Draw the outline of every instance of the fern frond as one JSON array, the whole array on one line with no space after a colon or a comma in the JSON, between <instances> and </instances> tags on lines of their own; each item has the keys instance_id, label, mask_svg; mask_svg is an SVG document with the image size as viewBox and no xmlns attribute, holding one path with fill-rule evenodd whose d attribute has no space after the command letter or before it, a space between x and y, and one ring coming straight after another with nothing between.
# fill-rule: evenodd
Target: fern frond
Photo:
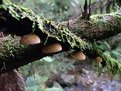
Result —
<instances>
[{"instance_id":1,"label":"fern frond","mask_svg":"<svg viewBox=\"0 0 121 91\"><path fill-rule=\"evenodd\" d=\"M38 86L39 84L39 82L35 76L36 75L32 75L32 76L27 77L26 81L26 85L27 87Z\"/></svg>"}]
</instances>

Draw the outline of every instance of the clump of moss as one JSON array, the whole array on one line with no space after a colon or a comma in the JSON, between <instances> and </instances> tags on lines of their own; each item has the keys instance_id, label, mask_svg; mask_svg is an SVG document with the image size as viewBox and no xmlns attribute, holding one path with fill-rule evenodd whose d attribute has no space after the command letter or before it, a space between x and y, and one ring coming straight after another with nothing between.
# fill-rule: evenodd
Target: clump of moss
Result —
<instances>
[{"instance_id":1,"label":"clump of moss","mask_svg":"<svg viewBox=\"0 0 121 91\"><path fill-rule=\"evenodd\" d=\"M13 56L13 57L18 54L22 53L24 50L25 49L29 46L21 45L20 46L19 39L21 39L15 36L14 39L12 36L8 36L2 41L1 45L2 44L0 48L0 59L6 60L7 57Z\"/></svg>"}]
</instances>

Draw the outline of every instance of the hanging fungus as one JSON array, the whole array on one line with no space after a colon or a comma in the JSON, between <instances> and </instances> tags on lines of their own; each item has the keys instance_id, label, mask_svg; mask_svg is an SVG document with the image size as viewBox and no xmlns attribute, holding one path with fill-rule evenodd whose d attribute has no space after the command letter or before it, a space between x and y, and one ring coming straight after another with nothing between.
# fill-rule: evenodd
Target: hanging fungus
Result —
<instances>
[{"instance_id":1,"label":"hanging fungus","mask_svg":"<svg viewBox=\"0 0 121 91\"><path fill-rule=\"evenodd\" d=\"M27 34L29 35L24 35L20 40L20 44L26 45L30 45L39 44L41 41L39 37L37 35L33 34Z\"/></svg>"},{"instance_id":2,"label":"hanging fungus","mask_svg":"<svg viewBox=\"0 0 121 91\"><path fill-rule=\"evenodd\" d=\"M72 52L69 56L69 58L76 60L80 60L79 61L87 59L86 58L86 57L84 53L80 51L76 51Z\"/></svg>"},{"instance_id":3,"label":"hanging fungus","mask_svg":"<svg viewBox=\"0 0 121 91\"><path fill-rule=\"evenodd\" d=\"M54 53L58 52L62 50L62 46L58 43L53 43L55 44L48 44L43 47L42 50L43 53Z\"/></svg>"},{"instance_id":4,"label":"hanging fungus","mask_svg":"<svg viewBox=\"0 0 121 91\"><path fill-rule=\"evenodd\" d=\"M98 56L98 57L95 58L95 61L98 62L102 62L104 60L102 58Z\"/></svg>"}]
</instances>

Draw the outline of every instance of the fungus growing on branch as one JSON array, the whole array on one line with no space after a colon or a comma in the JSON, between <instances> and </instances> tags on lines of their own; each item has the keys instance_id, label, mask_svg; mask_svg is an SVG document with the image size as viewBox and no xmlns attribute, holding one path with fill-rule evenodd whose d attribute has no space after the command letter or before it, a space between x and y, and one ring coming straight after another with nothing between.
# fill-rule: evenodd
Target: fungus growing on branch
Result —
<instances>
[{"instance_id":1,"label":"fungus growing on branch","mask_svg":"<svg viewBox=\"0 0 121 91\"><path fill-rule=\"evenodd\" d=\"M98 56L98 57L95 58L95 61L98 62L102 62L104 60L102 58Z\"/></svg>"},{"instance_id":2,"label":"fungus growing on branch","mask_svg":"<svg viewBox=\"0 0 121 91\"><path fill-rule=\"evenodd\" d=\"M30 45L39 44L41 41L39 37L37 35L33 34L27 34L29 35L25 35L21 38L20 43L21 44L26 45Z\"/></svg>"},{"instance_id":3,"label":"fungus growing on branch","mask_svg":"<svg viewBox=\"0 0 121 91\"><path fill-rule=\"evenodd\" d=\"M86 59L86 56L83 52L79 51L75 51L71 53L69 57L69 58L74 59L80 61L82 61Z\"/></svg>"},{"instance_id":4,"label":"fungus growing on branch","mask_svg":"<svg viewBox=\"0 0 121 91\"><path fill-rule=\"evenodd\" d=\"M54 53L58 52L62 50L62 46L58 43L53 43L55 44L48 44L43 47L42 50L43 53Z\"/></svg>"}]
</instances>

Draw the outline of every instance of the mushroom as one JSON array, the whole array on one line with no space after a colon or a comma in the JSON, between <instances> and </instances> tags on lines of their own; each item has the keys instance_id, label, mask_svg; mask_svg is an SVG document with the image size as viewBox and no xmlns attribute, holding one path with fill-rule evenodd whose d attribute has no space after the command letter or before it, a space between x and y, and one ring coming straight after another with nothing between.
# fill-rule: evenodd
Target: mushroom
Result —
<instances>
[{"instance_id":1,"label":"mushroom","mask_svg":"<svg viewBox=\"0 0 121 91\"><path fill-rule=\"evenodd\" d=\"M102 58L98 56L98 57L95 58L95 61L98 62L102 62L104 60Z\"/></svg>"},{"instance_id":2,"label":"mushroom","mask_svg":"<svg viewBox=\"0 0 121 91\"><path fill-rule=\"evenodd\" d=\"M39 37L35 34L27 34L29 35L24 35L20 40L20 44L26 45L30 45L39 44L41 41Z\"/></svg>"},{"instance_id":3,"label":"mushroom","mask_svg":"<svg viewBox=\"0 0 121 91\"><path fill-rule=\"evenodd\" d=\"M70 58L80 61L87 59L86 58L85 54L83 52L79 51L75 51L71 53L69 57Z\"/></svg>"},{"instance_id":4,"label":"mushroom","mask_svg":"<svg viewBox=\"0 0 121 91\"><path fill-rule=\"evenodd\" d=\"M54 53L58 52L62 50L62 46L58 43L53 43L55 44L48 44L43 47L42 50L43 53Z\"/></svg>"}]
</instances>

